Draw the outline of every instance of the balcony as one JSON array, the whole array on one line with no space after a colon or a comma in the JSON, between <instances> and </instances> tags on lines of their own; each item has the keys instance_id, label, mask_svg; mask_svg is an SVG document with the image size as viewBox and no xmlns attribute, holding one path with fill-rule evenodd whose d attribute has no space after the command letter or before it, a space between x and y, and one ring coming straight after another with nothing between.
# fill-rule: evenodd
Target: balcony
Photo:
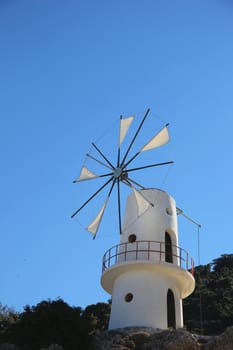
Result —
<instances>
[{"instance_id":1,"label":"balcony","mask_svg":"<svg viewBox=\"0 0 233 350\"><path fill-rule=\"evenodd\" d=\"M175 245L165 244L165 242L153 241L137 241L133 243L126 242L116 245L111 248L104 254L103 258L102 273L103 273L108 269L118 264L135 261L140 262L146 261L153 263L163 263L172 264L185 270L189 272L194 276L194 261L187 251Z\"/></svg>"}]
</instances>

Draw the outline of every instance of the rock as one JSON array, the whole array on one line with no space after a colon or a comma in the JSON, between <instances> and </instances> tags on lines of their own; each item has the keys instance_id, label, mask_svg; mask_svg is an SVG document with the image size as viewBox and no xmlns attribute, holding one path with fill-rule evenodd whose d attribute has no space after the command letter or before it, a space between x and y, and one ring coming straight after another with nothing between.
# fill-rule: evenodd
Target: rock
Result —
<instances>
[{"instance_id":1,"label":"rock","mask_svg":"<svg viewBox=\"0 0 233 350\"><path fill-rule=\"evenodd\" d=\"M233 350L233 326L227 328L224 333L218 336L210 337L210 340L204 345L203 349L206 350Z\"/></svg>"},{"instance_id":2,"label":"rock","mask_svg":"<svg viewBox=\"0 0 233 350\"><path fill-rule=\"evenodd\" d=\"M200 349L200 345L197 338L190 333L182 329L176 330L157 330L146 328L134 327L136 328L128 328L115 330L111 331L99 332L95 334L95 350L109 350L113 349L118 350L196 350Z\"/></svg>"}]
</instances>

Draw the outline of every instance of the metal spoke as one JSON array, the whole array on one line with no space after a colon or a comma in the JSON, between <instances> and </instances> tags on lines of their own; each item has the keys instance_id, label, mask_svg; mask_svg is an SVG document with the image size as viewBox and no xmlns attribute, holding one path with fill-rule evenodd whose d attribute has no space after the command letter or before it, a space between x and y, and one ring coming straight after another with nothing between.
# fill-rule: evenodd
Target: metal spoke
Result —
<instances>
[{"instance_id":1,"label":"metal spoke","mask_svg":"<svg viewBox=\"0 0 233 350\"><path fill-rule=\"evenodd\" d=\"M112 191L116 181L116 179L114 179L109 191L108 195L107 196L106 203L104 209L104 210L101 216L101 220L102 220L104 213L106 209L107 205L108 202ZM93 239L94 240L97 234L100 224L100 221L99 224L94 236Z\"/></svg>"},{"instance_id":2,"label":"metal spoke","mask_svg":"<svg viewBox=\"0 0 233 350\"><path fill-rule=\"evenodd\" d=\"M145 189L145 187L135 181L128 177L127 181L128 180L131 184L132 183L136 185L142 189Z\"/></svg>"},{"instance_id":3,"label":"metal spoke","mask_svg":"<svg viewBox=\"0 0 233 350\"><path fill-rule=\"evenodd\" d=\"M95 180L95 179L104 177L111 176L114 174L112 173L107 173L105 174L99 175L95 177L92 177L80 180L74 180L73 183L77 183L79 182L86 181Z\"/></svg>"},{"instance_id":4,"label":"metal spoke","mask_svg":"<svg viewBox=\"0 0 233 350\"><path fill-rule=\"evenodd\" d=\"M119 228L120 234L122 234L121 218L121 209L120 194L120 182L119 177L117 182L118 192L118 212Z\"/></svg>"},{"instance_id":5,"label":"metal spoke","mask_svg":"<svg viewBox=\"0 0 233 350\"><path fill-rule=\"evenodd\" d=\"M120 163L120 142L119 140L118 151L117 163L117 167L119 167ZM122 117L121 115L120 118L120 122L121 124Z\"/></svg>"},{"instance_id":6,"label":"metal spoke","mask_svg":"<svg viewBox=\"0 0 233 350\"><path fill-rule=\"evenodd\" d=\"M71 215L71 218L75 218L73 217L76 216L90 201L105 187L115 178L113 176L102 186L90 197L89 198L82 206Z\"/></svg>"},{"instance_id":7,"label":"metal spoke","mask_svg":"<svg viewBox=\"0 0 233 350\"><path fill-rule=\"evenodd\" d=\"M141 170L147 168L159 166L163 165L172 164L175 162L173 161L167 161L169 162L155 163L157 164L148 165L140 167L129 169L128 169L122 172L125 173L125 172L127 173L133 171Z\"/></svg>"},{"instance_id":8,"label":"metal spoke","mask_svg":"<svg viewBox=\"0 0 233 350\"><path fill-rule=\"evenodd\" d=\"M124 164L123 168L126 168L140 153L140 151L138 151L128 162Z\"/></svg>"},{"instance_id":9,"label":"metal spoke","mask_svg":"<svg viewBox=\"0 0 233 350\"><path fill-rule=\"evenodd\" d=\"M91 155L90 154L86 154L86 156L94 160L100 164L106 167L107 167L107 168L112 170L112 167L111 167L97 159Z\"/></svg>"},{"instance_id":10,"label":"metal spoke","mask_svg":"<svg viewBox=\"0 0 233 350\"><path fill-rule=\"evenodd\" d=\"M127 150L121 163L121 166L123 166L125 161L132 146L135 141L136 138L140 130L141 129L144 122L146 118L150 111L150 108L148 108L141 123L140 124L131 142Z\"/></svg>"},{"instance_id":11,"label":"metal spoke","mask_svg":"<svg viewBox=\"0 0 233 350\"><path fill-rule=\"evenodd\" d=\"M115 168L112 164L101 151L93 142L92 144L94 147L100 154L110 166L113 170Z\"/></svg>"}]
</instances>

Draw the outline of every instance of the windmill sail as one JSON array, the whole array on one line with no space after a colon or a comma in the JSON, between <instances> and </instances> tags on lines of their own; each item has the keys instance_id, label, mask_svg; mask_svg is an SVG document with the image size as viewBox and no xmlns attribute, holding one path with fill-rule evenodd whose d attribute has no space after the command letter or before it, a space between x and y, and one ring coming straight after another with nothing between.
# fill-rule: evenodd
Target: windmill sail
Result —
<instances>
[{"instance_id":1,"label":"windmill sail","mask_svg":"<svg viewBox=\"0 0 233 350\"><path fill-rule=\"evenodd\" d=\"M74 182L78 182L86 180L95 179L93 178L98 178L99 176L89 170L87 167L83 166L81 172L80 176L75 180L74 181Z\"/></svg>"},{"instance_id":2,"label":"windmill sail","mask_svg":"<svg viewBox=\"0 0 233 350\"><path fill-rule=\"evenodd\" d=\"M167 127L169 125L166 125L163 129L152 138L140 151L141 152L149 150L155 148L159 147L169 142L169 135Z\"/></svg>"},{"instance_id":3,"label":"windmill sail","mask_svg":"<svg viewBox=\"0 0 233 350\"><path fill-rule=\"evenodd\" d=\"M134 116L132 116L125 118L121 118L120 123L120 131L119 144L119 148L123 142L125 137L132 122L134 118Z\"/></svg>"},{"instance_id":4,"label":"windmill sail","mask_svg":"<svg viewBox=\"0 0 233 350\"><path fill-rule=\"evenodd\" d=\"M104 204L101 208L99 212L93 221L86 229L91 233L94 235L94 239L96 235L100 224L106 207L108 200L109 199L107 199Z\"/></svg>"},{"instance_id":5,"label":"windmill sail","mask_svg":"<svg viewBox=\"0 0 233 350\"><path fill-rule=\"evenodd\" d=\"M138 212L138 216L141 216L151 205L151 203L138 191L133 187L132 188L136 199Z\"/></svg>"}]
</instances>

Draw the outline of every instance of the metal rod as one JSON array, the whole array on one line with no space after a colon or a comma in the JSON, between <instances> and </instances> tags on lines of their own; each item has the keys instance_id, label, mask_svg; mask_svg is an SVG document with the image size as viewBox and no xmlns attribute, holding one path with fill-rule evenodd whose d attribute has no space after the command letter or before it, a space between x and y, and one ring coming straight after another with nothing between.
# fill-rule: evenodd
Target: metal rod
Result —
<instances>
[{"instance_id":1,"label":"metal rod","mask_svg":"<svg viewBox=\"0 0 233 350\"><path fill-rule=\"evenodd\" d=\"M114 177L112 176L109 180L94 193L82 206L71 215L71 219L72 218L78 214L93 198L105 187L112 181Z\"/></svg>"},{"instance_id":2,"label":"metal rod","mask_svg":"<svg viewBox=\"0 0 233 350\"><path fill-rule=\"evenodd\" d=\"M93 142L92 144L94 147L100 154L111 167L113 170L114 168L114 166L112 164L101 151Z\"/></svg>"},{"instance_id":3,"label":"metal rod","mask_svg":"<svg viewBox=\"0 0 233 350\"><path fill-rule=\"evenodd\" d=\"M120 181L118 177L117 181L118 197L118 212L119 228L120 234L122 234L121 218L121 209L120 194Z\"/></svg>"},{"instance_id":4,"label":"metal rod","mask_svg":"<svg viewBox=\"0 0 233 350\"><path fill-rule=\"evenodd\" d=\"M200 224L193 219L183 212L183 210L181 210L181 209L177 207L176 210L177 208L177 214L181 214L182 215L190 221L196 225L200 228L201 228L201 224Z\"/></svg>"},{"instance_id":5,"label":"metal rod","mask_svg":"<svg viewBox=\"0 0 233 350\"><path fill-rule=\"evenodd\" d=\"M145 187L144 187L135 181L130 178L128 178L128 180L136 185L142 189L145 189Z\"/></svg>"},{"instance_id":6,"label":"metal rod","mask_svg":"<svg viewBox=\"0 0 233 350\"><path fill-rule=\"evenodd\" d=\"M109 200L110 196L116 181L116 179L114 179L111 186L107 196L107 198L105 202L105 205L104 210L101 216L101 218L98 225L97 229L93 238L94 240L96 236L100 225L103 218L104 213L106 209L107 204Z\"/></svg>"},{"instance_id":7,"label":"metal rod","mask_svg":"<svg viewBox=\"0 0 233 350\"><path fill-rule=\"evenodd\" d=\"M118 151L117 166L118 168L120 164L120 134L121 130L120 129L119 136L119 140ZM122 116L120 116L120 126L121 128L121 124Z\"/></svg>"},{"instance_id":8,"label":"metal rod","mask_svg":"<svg viewBox=\"0 0 233 350\"><path fill-rule=\"evenodd\" d=\"M169 162L165 162L153 164L145 166L135 168L124 170L123 173L126 172L127 172L127 173L132 171L141 170L147 168L159 166L163 165L172 164L175 162L173 161L167 161Z\"/></svg>"},{"instance_id":9,"label":"metal rod","mask_svg":"<svg viewBox=\"0 0 233 350\"><path fill-rule=\"evenodd\" d=\"M121 163L121 165L122 167L124 163L132 146L135 141L136 138L140 130L141 129L144 122L146 118L150 111L150 108L148 108L143 118L143 119L140 124L130 144L125 154Z\"/></svg>"},{"instance_id":10,"label":"metal rod","mask_svg":"<svg viewBox=\"0 0 233 350\"><path fill-rule=\"evenodd\" d=\"M124 168L126 168L140 153L140 151L138 151L125 165L124 164Z\"/></svg>"},{"instance_id":11,"label":"metal rod","mask_svg":"<svg viewBox=\"0 0 233 350\"><path fill-rule=\"evenodd\" d=\"M79 180L74 180L73 183L75 183L85 181L93 180L99 178L110 176L114 175L112 174L114 173L105 173L107 174L98 175L98 176L85 179Z\"/></svg>"},{"instance_id":12,"label":"metal rod","mask_svg":"<svg viewBox=\"0 0 233 350\"><path fill-rule=\"evenodd\" d=\"M100 164L106 167L107 167L107 168L112 170L112 167L111 167L97 159L91 155L90 154L86 154L86 156L94 160Z\"/></svg>"}]
</instances>

